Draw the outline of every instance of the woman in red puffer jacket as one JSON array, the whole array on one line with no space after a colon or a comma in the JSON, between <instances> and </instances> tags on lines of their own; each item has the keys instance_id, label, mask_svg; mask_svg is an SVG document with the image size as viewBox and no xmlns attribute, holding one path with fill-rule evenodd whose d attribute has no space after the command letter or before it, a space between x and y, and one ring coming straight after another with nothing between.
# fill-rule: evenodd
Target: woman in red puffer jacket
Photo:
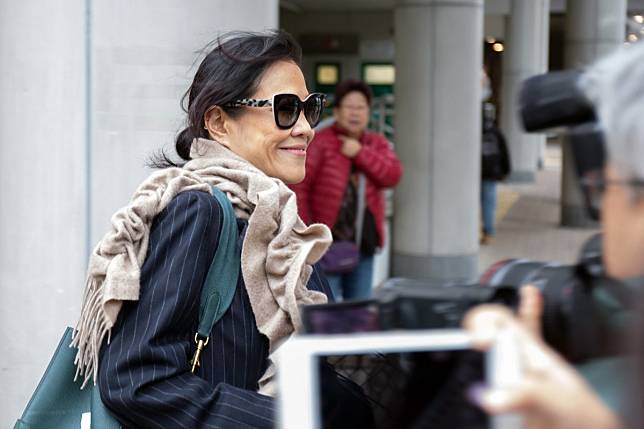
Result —
<instances>
[{"instance_id":1,"label":"woman in red puffer jacket","mask_svg":"<svg viewBox=\"0 0 644 429\"><path fill-rule=\"evenodd\" d=\"M361 173L365 179L365 207L362 225L359 262L353 270L347 273L326 272L327 278L337 298L352 299L369 297L371 290L373 263L373 256L377 248L384 245L385 208L383 190L396 185L401 179L402 169L400 162L384 136L367 130L372 92L368 85L358 80L347 80L336 87L334 115L336 121L334 125L319 132L307 149L306 174L304 181L291 187L296 192L300 217L308 224L323 223L331 228L335 242L356 240L356 219L358 210L359 178Z\"/></svg>"}]
</instances>

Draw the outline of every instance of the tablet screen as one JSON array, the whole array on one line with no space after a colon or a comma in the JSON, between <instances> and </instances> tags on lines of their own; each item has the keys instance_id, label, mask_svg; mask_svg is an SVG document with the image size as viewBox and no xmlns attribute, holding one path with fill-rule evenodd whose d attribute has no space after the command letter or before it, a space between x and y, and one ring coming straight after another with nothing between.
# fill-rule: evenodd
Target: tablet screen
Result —
<instances>
[{"instance_id":1,"label":"tablet screen","mask_svg":"<svg viewBox=\"0 0 644 429\"><path fill-rule=\"evenodd\" d=\"M392 353L380 353L318 357L319 367L318 387L319 411L323 428L361 428L395 429L419 428L437 429L458 428L482 429L490 427L487 416L467 399L467 390L472 384L484 380L484 357L481 352L462 350Z\"/></svg>"}]
</instances>

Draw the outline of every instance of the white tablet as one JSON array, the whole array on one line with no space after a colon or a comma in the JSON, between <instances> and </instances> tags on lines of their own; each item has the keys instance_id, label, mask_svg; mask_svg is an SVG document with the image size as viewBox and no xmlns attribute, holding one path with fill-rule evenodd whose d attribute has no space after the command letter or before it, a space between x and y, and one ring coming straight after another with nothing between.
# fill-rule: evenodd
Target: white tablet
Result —
<instances>
[{"instance_id":1,"label":"white tablet","mask_svg":"<svg viewBox=\"0 0 644 429\"><path fill-rule=\"evenodd\" d=\"M327 335L303 335L293 337L278 349L277 357L279 385L278 418L281 429L294 429L331 427L322 409L320 387L320 362L325 359L333 363L340 374L346 376L362 389L372 406L376 429L430 427L434 428L453 427L508 429L520 428L521 421L514 416L490 419L466 398L466 393L475 377L490 384L508 383L516 379L518 367L516 354L510 342L506 341L498 347L485 354L472 351L469 335L461 330L416 330Z\"/></svg>"}]
</instances>

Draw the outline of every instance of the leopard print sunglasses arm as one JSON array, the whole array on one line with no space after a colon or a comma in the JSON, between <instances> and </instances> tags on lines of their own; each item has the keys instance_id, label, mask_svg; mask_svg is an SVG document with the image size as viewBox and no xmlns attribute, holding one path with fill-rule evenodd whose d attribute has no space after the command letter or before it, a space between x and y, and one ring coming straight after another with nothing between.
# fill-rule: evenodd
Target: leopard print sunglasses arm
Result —
<instances>
[{"instance_id":1,"label":"leopard print sunglasses arm","mask_svg":"<svg viewBox=\"0 0 644 429\"><path fill-rule=\"evenodd\" d=\"M240 107L244 106L255 107L270 107L274 104L272 99L259 99L245 98L243 99L235 100L230 102L225 105L228 107ZM323 105L326 105L326 95L321 93L311 93L305 98L304 102L305 101L312 97L321 97Z\"/></svg>"},{"instance_id":2,"label":"leopard print sunglasses arm","mask_svg":"<svg viewBox=\"0 0 644 429\"><path fill-rule=\"evenodd\" d=\"M231 107L239 107L243 106L256 107L261 107L272 106L272 100L264 99L248 99L244 99L236 100L226 104L226 106Z\"/></svg>"}]
</instances>

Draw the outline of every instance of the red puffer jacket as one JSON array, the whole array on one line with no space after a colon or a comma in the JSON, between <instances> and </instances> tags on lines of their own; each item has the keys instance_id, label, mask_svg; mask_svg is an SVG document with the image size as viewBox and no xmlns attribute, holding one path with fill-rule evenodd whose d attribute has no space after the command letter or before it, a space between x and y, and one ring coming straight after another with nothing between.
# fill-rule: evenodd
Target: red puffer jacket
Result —
<instances>
[{"instance_id":1,"label":"red puffer jacket","mask_svg":"<svg viewBox=\"0 0 644 429\"><path fill-rule=\"evenodd\" d=\"M358 170L364 173L367 179L366 194L367 205L374 217L378 231L380 247L384 245L384 202L383 189L395 186L401 178L402 170L400 162L384 136L371 132L365 132L360 140L362 148L356 157L352 160L343 155L340 150L342 143L339 137L341 130L334 125L319 132L307 149L306 174L304 181L290 187L296 192L299 213L305 224L322 223L332 228L335 224L350 176L352 161Z\"/></svg>"}]
</instances>

